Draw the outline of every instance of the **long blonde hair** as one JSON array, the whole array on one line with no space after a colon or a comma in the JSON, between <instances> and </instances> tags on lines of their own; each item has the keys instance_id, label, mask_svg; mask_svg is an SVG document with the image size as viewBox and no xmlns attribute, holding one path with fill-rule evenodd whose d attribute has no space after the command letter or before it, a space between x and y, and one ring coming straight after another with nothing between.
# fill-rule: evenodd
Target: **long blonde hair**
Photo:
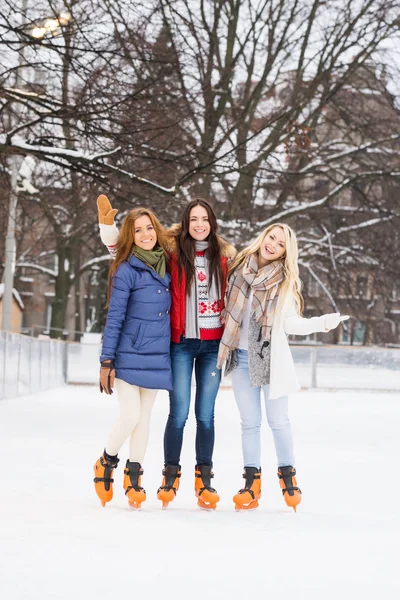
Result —
<instances>
[{"instance_id":1,"label":"long blonde hair","mask_svg":"<svg viewBox=\"0 0 400 600\"><path fill-rule=\"evenodd\" d=\"M252 244L240 251L230 265L228 276L243 265L248 256L258 253L265 237L273 228L278 227L283 230L285 238L285 252L281 259L283 263L284 280L279 291L279 301L277 311L278 313L285 299L289 293L293 293L298 313L302 314L304 303L301 293L301 283L299 275L298 260L298 246L295 232L288 225L281 223L273 223L261 232Z\"/></svg>"}]
</instances>

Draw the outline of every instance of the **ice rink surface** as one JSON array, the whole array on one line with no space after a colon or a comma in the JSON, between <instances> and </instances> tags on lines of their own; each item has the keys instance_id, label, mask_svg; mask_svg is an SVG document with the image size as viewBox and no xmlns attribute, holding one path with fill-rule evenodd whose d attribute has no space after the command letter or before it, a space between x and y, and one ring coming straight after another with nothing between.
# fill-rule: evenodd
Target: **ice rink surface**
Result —
<instances>
[{"instance_id":1,"label":"ice rink surface","mask_svg":"<svg viewBox=\"0 0 400 600\"><path fill-rule=\"evenodd\" d=\"M115 473L114 500L103 509L94 492L92 467L102 450L117 409L116 396L104 397L95 386L69 386L44 392L42 394L0 401L0 455L2 459L0 486L0 599L8 600L103 600L107 599L226 600L248 600L255 598L311 600L400 598L400 517L399 512L400 394L356 391L302 391L290 399L291 420L294 433L298 482L303 491L303 500L296 514L284 504L277 479L272 437L265 422L263 429L263 493L258 511L237 514L233 509L232 496L243 485L239 418L231 389L220 390L216 409L215 486L222 498L215 513L198 509L193 491L194 443L195 427L193 413L186 427L182 461L182 480L178 496L166 511L162 511L155 494L161 482L163 431L168 411L168 394L160 393L155 405L143 481L148 499L139 513L129 510L122 488L123 465L126 461L127 445L120 451L121 463Z\"/></svg>"}]
</instances>

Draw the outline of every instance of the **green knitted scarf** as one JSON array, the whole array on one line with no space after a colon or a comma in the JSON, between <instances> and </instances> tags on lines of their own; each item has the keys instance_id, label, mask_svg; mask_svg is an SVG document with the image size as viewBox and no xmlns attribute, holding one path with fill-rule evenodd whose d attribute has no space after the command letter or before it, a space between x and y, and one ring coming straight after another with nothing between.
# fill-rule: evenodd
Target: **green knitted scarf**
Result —
<instances>
[{"instance_id":1,"label":"green knitted scarf","mask_svg":"<svg viewBox=\"0 0 400 600\"><path fill-rule=\"evenodd\" d=\"M134 255L140 260L153 269L164 279L166 272L166 262L165 255L163 249L159 246L155 246L153 250L145 250L135 245L133 252Z\"/></svg>"}]
</instances>

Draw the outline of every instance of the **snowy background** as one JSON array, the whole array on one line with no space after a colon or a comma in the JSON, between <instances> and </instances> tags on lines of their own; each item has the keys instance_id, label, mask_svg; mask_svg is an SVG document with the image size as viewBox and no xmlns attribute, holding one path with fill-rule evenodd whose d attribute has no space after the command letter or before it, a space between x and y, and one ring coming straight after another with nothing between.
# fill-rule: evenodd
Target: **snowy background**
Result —
<instances>
[{"instance_id":1,"label":"snowy background","mask_svg":"<svg viewBox=\"0 0 400 600\"><path fill-rule=\"evenodd\" d=\"M0 266L14 251L4 247L9 211L16 214L16 284L25 305L23 330L31 335L49 332L74 344L0 333L0 396L19 396L0 400L0 454L4 462L0 483L0 600L188 599L349 600L400 597L398 483L400 387L398 348L399 335L400 295L398 268L400 258L399 217L400 145L398 9L390 0L270 2L158 1L143 2L77 0L67 18L58 12L68 4L46 0L3 2L0 29L0 152L4 155L0 177ZM266 425L263 431L263 494L258 511L239 514L233 510L232 497L243 484L239 418L228 379L223 382L216 407L215 485L222 498L215 513L200 511L194 496L194 417L187 424L183 452L181 490L166 512L155 497L161 481L163 432L168 412L168 395L161 392L155 406L143 482L149 497L141 512L130 512L121 486L127 447L122 448L113 502L103 509L94 491L92 466L101 453L117 409L116 397L100 396L97 387L99 348L84 342L86 332L102 332L108 260L98 234L95 200L98 193L107 193L121 216L138 204L151 206L166 226L179 219L184 204L199 193L213 200L222 234L239 247L270 222L284 220L293 225L299 237L301 274L308 316L339 310L353 318L337 337L324 336L324 343L369 344L369 348L293 348L299 378L305 389L290 400L302 502L296 514L286 507L278 484L272 438ZM58 387L65 376L70 384Z\"/></svg>"},{"instance_id":2,"label":"snowy background","mask_svg":"<svg viewBox=\"0 0 400 600\"><path fill-rule=\"evenodd\" d=\"M129 510L122 490L122 475L128 447L122 447L120 466L115 472L114 500L103 510L93 489L92 466L100 454L117 409L116 399L102 396L94 386L67 386L34 395L1 401L0 406L0 453L8 461L2 472L0 502L1 560L0 597L9 600L97 599L134 597L200 600L218 598L234 600L250 597L289 598L312 600L397 598L400 592L398 561L400 522L397 506L397 494L400 490L396 471L400 447L398 428L400 413L400 393L302 391L291 398L291 415L297 459L298 482L303 491L303 500L296 514L284 504L276 476L272 438L266 424L263 429L263 493L258 511L241 514L233 510L232 496L242 485L239 417L230 388L220 390L216 411L215 485L222 499L216 512L200 511L193 493L194 419L192 414L186 428L182 462L182 480L177 499L163 512L155 495L161 480L163 431L168 409L167 393L160 393L155 406L143 482L149 498L139 513Z\"/></svg>"}]
</instances>

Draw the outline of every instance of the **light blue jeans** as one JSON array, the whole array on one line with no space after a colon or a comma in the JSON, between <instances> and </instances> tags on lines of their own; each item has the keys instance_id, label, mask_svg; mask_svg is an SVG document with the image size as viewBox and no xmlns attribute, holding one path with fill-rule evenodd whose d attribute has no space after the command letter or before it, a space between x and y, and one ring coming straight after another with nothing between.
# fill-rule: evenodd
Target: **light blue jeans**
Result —
<instances>
[{"instance_id":1,"label":"light blue jeans","mask_svg":"<svg viewBox=\"0 0 400 600\"><path fill-rule=\"evenodd\" d=\"M232 380L234 396L241 416L242 442L242 447L244 466L260 468L261 464L261 449L260 436L262 415L261 410L261 387L251 387L250 382L247 351L238 349L238 366L232 371ZM288 396L269 400L269 384L262 387L265 402L267 421L272 431L278 463L278 467L290 465L294 467L293 442L290 422L288 416Z\"/></svg>"}]
</instances>

